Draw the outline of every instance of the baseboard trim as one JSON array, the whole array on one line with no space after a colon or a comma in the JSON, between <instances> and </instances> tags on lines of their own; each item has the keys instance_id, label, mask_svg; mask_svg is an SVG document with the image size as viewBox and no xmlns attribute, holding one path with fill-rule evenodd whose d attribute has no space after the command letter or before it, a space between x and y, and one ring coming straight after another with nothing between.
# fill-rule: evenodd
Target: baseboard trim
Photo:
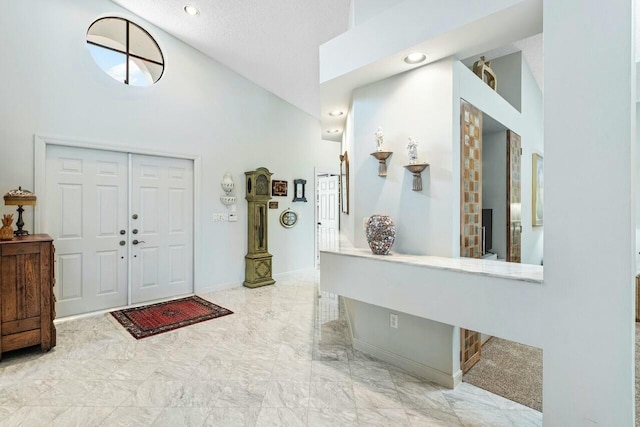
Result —
<instances>
[{"instance_id":1,"label":"baseboard trim","mask_svg":"<svg viewBox=\"0 0 640 427\"><path fill-rule=\"evenodd\" d=\"M304 268L296 270L274 274L273 277L276 281L276 285L279 280L287 280L296 279L297 276L308 276L300 280L310 281L311 275L315 275L315 270L312 268ZM196 288L195 294L202 294L225 290L244 286L242 281L236 281L234 282L230 282L199 288L201 287Z\"/></svg>"},{"instance_id":2,"label":"baseboard trim","mask_svg":"<svg viewBox=\"0 0 640 427\"><path fill-rule=\"evenodd\" d=\"M88 318L102 315L110 313L110 312L119 310L139 307L147 305L165 302L187 297L195 295L194 293L188 293L149 301L127 305L109 308L90 312L67 316L61 317L54 319L54 324L58 324L76 320Z\"/></svg>"},{"instance_id":3,"label":"baseboard trim","mask_svg":"<svg viewBox=\"0 0 640 427\"><path fill-rule=\"evenodd\" d=\"M243 286L241 281L239 282L229 282L203 288L196 289L195 294L205 294L220 291L231 289Z\"/></svg>"},{"instance_id":4,"label":"baseboard trim","mask_svg":"<svg viewBox=\"0 0 640 427\"><path fill-rule=\"evenodd\" d=\"M354 337L348 307L343 297L342 302L345 311L349 333L354 349L381 360L404 370L421 378L451 389L457 387L462 381L462 371L459 370L453 374L448 374L432 367L370 344Z\"/></svg>"},{"instance_id":5,"label":"baseboard trim","mask_svg":"<svg viewBox=\"0 0 640 427\"><path fill-rule=\"evenodd\" d=\"M355 349L393 365L419 377L448 388L453 389L462 382L462 372L459 371L453 375L445 373L429 366L412 360L367 343L356 338L352 338L353 347Z\"/></svg>"}]
</instances>

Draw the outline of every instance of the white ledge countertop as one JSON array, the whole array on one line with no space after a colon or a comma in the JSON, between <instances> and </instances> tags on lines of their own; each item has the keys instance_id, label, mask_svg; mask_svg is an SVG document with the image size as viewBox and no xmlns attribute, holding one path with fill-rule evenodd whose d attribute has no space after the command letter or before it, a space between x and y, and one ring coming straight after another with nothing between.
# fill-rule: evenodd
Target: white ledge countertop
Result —
<instances>
[{"instance_id":1,"label":"white ledge countertop","mask_svg":"<svg viewBox=\"0 0 640 427\"><path fill-rule=\"evenodd\" d=\"M406 264L430 268L461 272L536 283L543 283L543 266L470 258L450 258L434 256L412 255L396 253L392 251L389 255L374 255L369 248L354 248L346 241L341 238L339 244L319 248L321 252L354 257L374 259L380 261Z\"/></svg>"}]
</instances>

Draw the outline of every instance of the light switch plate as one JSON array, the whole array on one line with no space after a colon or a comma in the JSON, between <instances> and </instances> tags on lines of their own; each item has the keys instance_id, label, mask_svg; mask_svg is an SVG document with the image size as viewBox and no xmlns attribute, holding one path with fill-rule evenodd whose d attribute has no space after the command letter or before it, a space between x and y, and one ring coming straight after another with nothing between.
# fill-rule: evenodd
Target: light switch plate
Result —
<instances>
[{"instance_id":1,"label":"light switch plate","mask_svg":"<svg viewBox=\"0 0 640 427\"><path fill-rule=\"evenodd\" d=\"M235 212L230 212L228 216L228 221L231 222L237 222L238 220L237 213Z\"/></svg>"},{"instance_id":2,"label":"light switch plate","mask_svg":"<svg viewBox=\"0 0 640 427\"><path fill-rule=\"evenodd\" d=\"M220 222L227 221L228 215L225 213L214 213L213 216L213 221L216 222Z\"/></svg>"}]
</instances>

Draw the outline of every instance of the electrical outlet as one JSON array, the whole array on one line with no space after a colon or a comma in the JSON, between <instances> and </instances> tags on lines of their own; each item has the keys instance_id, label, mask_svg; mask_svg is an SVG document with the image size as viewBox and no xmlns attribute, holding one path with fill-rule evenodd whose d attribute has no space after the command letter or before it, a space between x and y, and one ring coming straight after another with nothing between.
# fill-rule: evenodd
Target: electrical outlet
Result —
<instances>
[{"instance_id":1,"label":"electrical outlet","mask_svg":"<svg viewBox=\"0 0 640 427\"><path fill-rule=\"evenodd\" d=\"M396 314L391 313L390 316L390 327L393 328L397 329L398 327L398 315Z\"/></svg>"}]
</instances>

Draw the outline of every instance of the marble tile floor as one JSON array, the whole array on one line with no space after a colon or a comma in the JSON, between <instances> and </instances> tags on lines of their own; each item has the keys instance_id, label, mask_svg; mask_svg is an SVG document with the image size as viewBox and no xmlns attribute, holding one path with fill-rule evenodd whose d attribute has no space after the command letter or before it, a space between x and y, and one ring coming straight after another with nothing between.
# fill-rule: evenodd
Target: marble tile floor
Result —
<instances>
[{"instance_id":1,"label":"marble tile floor","mask_svg":"<svg viewBox=\"0 0 640 427\"><path fill-rule=\"evenodd\" d=\"M329 293L318 297L317 286L313 279L280 280L275 286L256 289L238 288L200 295L232 310L235 314L137 341L106 314L58 324L58 346L46 355L35 348L6 353L0 363L0 426L374 426L540 426L543 420L540 413L465 383L455 390L448 390L417 378L390 365L373 359L352 348L344 316L337 298Z\"/></svg>"}]
</instances>

